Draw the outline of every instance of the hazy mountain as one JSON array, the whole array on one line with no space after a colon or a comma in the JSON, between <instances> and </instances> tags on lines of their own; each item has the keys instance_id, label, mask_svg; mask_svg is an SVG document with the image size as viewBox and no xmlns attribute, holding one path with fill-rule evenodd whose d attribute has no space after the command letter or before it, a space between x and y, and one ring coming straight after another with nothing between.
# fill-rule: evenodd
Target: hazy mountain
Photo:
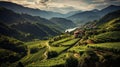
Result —
<instances>
[{"instance_id":1,"label":"hazy mountain","mask_svg":"<svg viewBox=\"0 0 120 67\"><path fill-rule=\"evenodd\" d=\"M100 15L104 16L105 15L111 12L118 10L120 10L120 6L112 5L109 6L105 8L100 11Z\"/></svg>"},{"instance_id":2,"label":"hazy mountain","mask_svg":"<svg viewBox=\"0 0 120 67\"><path fill-rule=\"evenodd\" d=\"M78 13L67 18L78 24L83 24L89 21L91 21L99 19L101 17L96 13L98 12L88 11L83 11L85 12Z\"/></svg>"},{"instance_id":3,"label":"hazy mountain","mask_svg":"<svg viewBox=\"0 0 120 67\"><path fill-rule=\"evenodd\" d=\"M84 12L79 10L77 11L72 11L65 14L64 13L64 17L68 17L78 13Z\"/></svg>"},{"instance_id":4,"label":"hazy mountain","mask_svg":"<svg viewBox=\"0 0 120 67\"><path fill-rule=\"evenodd\" d=\"M94 9L90 11L94 12L98 12L100 10L96 9Z\"/></svg>"},{"instance_id":5,"label":"hazy mountain","mask_svg":"<svg viewBox=\"0 0 120 67\"><path fill-rule=\"evenodd\" d=\"M120 22L120 10L117 10L118 11L111 12L109 13L103 17L96 23L97 26L106 24L106 23L109 23L111 24L114 25L114 22L118 23L118 22ZM112 23L113 23L113 24ZM108 26L109 26L109 25Z\"/></svg>"},{"instance_id":6,"label":"hazy mountain","mask_svg":"<svg viewBox=\"0 0 120 67\"><path fill-rule=\"evenodd\" d=\"M63 14L57 13L58 12L46 11L38 9L36 9L25 7L24 6L13 3L10 2L0 1L0 6L1 6L14 11L18 13L24 13L29 14L35 16L39 16L45 18L59 17L63 17Z\"/></svg>"},{"instance_id":7,"label":"hazy mountain","mask_svg":"<svg viewBox=\"0 0 120 67\"><path fill-rule=\"evenodd\" d=\"M120 20L120 10L116 10L118 11L111 12L104 16L99 20L98 21L94 21L86 23L83 27L86 28L97 28L95 27L99 28L103 28L103 30L120 30L120 22L119 24Z\"/></svg>"},{"instance_id":8,"label":"hazy mountain","mask_svg":"<svg viewBox=\"0 0 120 67\"><path fill-rule=\"evenodd\" d=\"M68 20L64 18L54 18L56 17L52 18L51 17L50 21L61 27L65 29L70 28L72 28L76 26L77 25L70 20Z\"/></svg>"},{"instance_id":9,"label":"hazy mountain","mask_svg":"<svg viewBox=\"0 0 120 67\"><path fill-rule=\"evenodd\" d=\"M19 31L24 34L25 32L25 36L27 33L27 36L31 36L33 38L43 39L44 38L50 36L56 35L60 33L58 29L57 31L54 26L55 24L45 19L39 17L29 16L31 15L26 15L20 14L22 15L12 12L14 11L9 10L5 8L0 8L0 22L5 24L12 28L17 29L15 30ZM6 26L2 27L1 25L1 30L4 29L3 31L8 33L12 36L7 30L8 27ZM51 25L49 27L46 25ZM30 19L34 19L35 20L30 20ZM0 32L3 34L5 33ZM51 26L52 24L53 26L54 27ZM15 34L16 36L18 35L16 34ZM8 30L10 31L9 28Z\"/></svg>"},{"instance_id":10,"label":"hazy mountain","mask_svg":"<svg viewBox=\"0 0 120 67\"><path fill-rule=\"evenodd\" d=\"M80 24L84 24L90 21L97 20L99 19L108 13L115 11L120 9L120 6L111 5L101 10L95 10L97 9L94 10L81 12L68 17L67 19L69 19L75 22L76 23Z\"/></svg>"}]
</instances>

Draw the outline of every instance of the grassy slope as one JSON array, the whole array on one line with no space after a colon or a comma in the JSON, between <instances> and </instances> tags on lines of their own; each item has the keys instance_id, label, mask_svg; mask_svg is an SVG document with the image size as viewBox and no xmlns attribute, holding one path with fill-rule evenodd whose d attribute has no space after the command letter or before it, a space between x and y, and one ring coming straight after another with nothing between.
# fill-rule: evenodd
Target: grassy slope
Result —
<instances>
[{"instance_id":1,"label":"grassy slope","mask_svg":"<svg viewBox=\"0 0 120 67\"><path fill-rule=\"evenodd\" d=\"M120 49L120 42L114 42L112 43L105 43L93 44L88 44L89 46L98 47L111 49Z\"/></svg>"},{"instance_id":2,"label":"grassy slope","mask_svg":"<svg viewBox=\"0 0 120 67\"><path fill-rule=\"evenodd\" d=\"M44 59L44 55L43 55L46 50L44 47L43 49L39 50L39 52L32 54L29 55L23 58L22 58L21 62L25 64L25 65L28 64L33 63L37 61L40 61Z\"/></svg>"},{"instance_id":3,"label":"grassy slope","mask_svg":"<svg viewBox=\"0 0 120 67\"><path fill-rule=\"evenodd\" d=\"M69 37L62 39L54 42L51 44L57 44L67 41L71 39L71 37Z\"/></svg>"},{"instance_id":4,"label":"grassy slope","mask_svg":"<svg viewBox=\"0 0 120 67\"><path fill-rule=\"evenodd\" d=\"M26 67L37 67L35 66L42 67L47 67L54 66L62 64L66 63L65 62L65 58L64 60L66 53L64 53L62 54L57 57L49 59L43 61L37 62L33 64L30 64Z\"/></svg>"},{"instance_id":5,"label":"grassy slope","mask_svg":"<svg viewBox=\"0 0 120 67\"><path fill-rule=\"evenodd\" d=\"M55 52L59 53L68 48L69 47L53 47L53 45L50 49L50 51L57 51Z\"/></svg>"},{"instance_id":6,"label":"grassy slope","mask_svg":"<svg viewBox=\"0 0 120 67\"><path fill-rule=\"evenodd\" d=\"M45 58L44 54L46 50L47 52L48 48L46 46L46 42L48 41L35 41L31 42L28 42L23 45L27 45L28 47L28 52L27 56L26 56L20 60L23 64L28 65L26 64L34 63L34 62L43 60ZM33 48L40 48L38 52L31 54L30 55L30 50Z\"/></svg>"},{"instance_id":7,"label":"grassy slope","mask_svg":"<svg viewBox=\"0 0 120 67\"><path fill-rule=\"evenodd\" d=\"M73 39L66 42L60 43L64 46L69 46L75 44L79 39L78 37L77 39Z\"/></svg>"},{"instance_id":8,"label":"grassy slope","mask_svg":"<svg viewBox=\"0 0 120 67\"><path fill-rule=\"evenodd\" d=\"M88 50L90 49L86 47L88 46L76 46L71 48L70 47L69 52L77 52L75 53L83 52Z\"/></svg>"},{"instance_id":9,"label":"grassy slope","mask_svg":"<svg viewBox=\"0 0 120 67\"><path fill-rule=\"evenodd\" d=\"M52 43L56 43L56 44L59 42L60 42L61 44L63 43L67 45L69 44L70 46L59 46L59 47L52 46L50 47L50 51L55 51L59 53L60 53L59 56L55 57L54 58L48 59L47 60L43 60L43 61L37 61L37 62L35 62L35 63L31 64L28 65L28 67L31 67L31 66L39 66L39 67L49 67L49 66L56 66L56 65L64 64L65 63L65 55L67 54L65 52L69 49L69 47L71 48L70 46L76 44L76 43L79 39L73 39L72 41L71 39L68 38L67 36L65 39L63 39L56 41ZM68 41L65 40L70 39ZM63 42L61 43L61 42ZM57 42L57 43L56 42ZM66 50L67 49L67 50Z\"/></svg>"},{"instance_id":10,"label":"grassy slope","mask_svg":"<svg viewBox=\"0 0 120 67\"><path fill-rule=\"evenodd\" d=\"M29 42L24 45L28 45L30 49L31 48L38 47L43 47L42 49L37 52L33 54L31 54L25 57L21 60L22 62L28 64L27 67L37 67L35 66L44 67L48 67L52 66L61 65L65 63L65 58L67 54L67 52L65 51L69 50L67 51L72 52L78 53L87 51L91 51L92 50L93 52L92 48L89 48L88 45L90 46L94 46L97 47L95 46L106 48L112 48L117 49L115 48L120 49L120 44L119 46L120 42L108 43L93 44L89 44L86 46L73 46L70 48L69 47L71 43L72 44L76 42L74 41L78 41L78 39L74 39L66 41L63 40L65 39L60 39L62 40L54 41L57 42L64 41L60 44L64 44L68 45L69 43L69 46L67 47L65 46L61 46L57 47L53 46L50 46L50 51L55 51L59 53L61 53L56 57L52 58L43 60L41 59L44 59L44 55L43 55L45 51L49 50L43 46L47 46L46 45L45 43L49 41L41 41ZM66 49L68 50L64 51L66 52L61 52L65 50ZM68 38L64 38L66 39ZM69 48L69 49L67 49L67 48Z\"/></svg>"}]
</instances>

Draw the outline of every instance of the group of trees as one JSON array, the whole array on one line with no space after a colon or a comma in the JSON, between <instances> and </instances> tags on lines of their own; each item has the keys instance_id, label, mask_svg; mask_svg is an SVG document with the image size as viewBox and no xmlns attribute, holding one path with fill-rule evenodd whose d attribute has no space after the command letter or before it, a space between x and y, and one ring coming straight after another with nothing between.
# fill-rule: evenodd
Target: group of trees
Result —
<instances>
[{"instance_id":1,"label":"group of trees","mask_svg":"<svg viewBox=\"0 0 120 67\"><path fill-rule=\"evenodd\" d=\"M103 56L101 57L94 52L92 51L88 51L90 52L85 52L81 55L80 59L77 58L73 56L68 57L66 60L64 67L119 67L120 57L119 55L114 56L116 55L103 54Z\"/></svg>"},{"instance_id":2,"label":"group of trees","mask_svg":"<svg viewBox=\"0 0 120 67\"><path fill-rule=\"evenodd\" d=\"M12 63L13 63L19 60L24 56L26 55L27 51L27 47L25 46L23 46L23 42L20 41L16 39L9 37L1 35L0 36L0 66L1 66L5 67L3 66L8 64L9 67Z\"/></svg>"}]
</instances>

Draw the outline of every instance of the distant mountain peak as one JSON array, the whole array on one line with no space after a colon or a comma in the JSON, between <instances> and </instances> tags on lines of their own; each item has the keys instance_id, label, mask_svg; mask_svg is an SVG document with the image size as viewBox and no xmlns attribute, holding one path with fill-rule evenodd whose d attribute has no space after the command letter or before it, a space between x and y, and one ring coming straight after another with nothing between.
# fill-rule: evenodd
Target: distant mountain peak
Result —
<instances>
[{"instance_id":1,"label":"distant mountain peak","mask_svg":"<svg viewBox=\"0 0 120 67\"><path fill-rule=\"evenodd\" d=\"M118 5L109 5L111 6L107 6L110 7L116 7Z\"/></svg>"},{"instance_id":2,"label":"distant mountain peak","mask_svg":"<svg viewBox=\"0 0 120 67\"><path fill-rule=\"evenodd\" d=\"M96 9L91 10L94 12L98 12L100 10Z\"/></svg>"},{"instance_id":3,"label":"distant mountain peak","mask_svg":"<svg viewBox=\"0 0 120 67\"><path fill-rule=\"evenodd\" d=\"M109 6L101 10L107 9L116 8L120 8L120 6L114 5L109 5Z\"/></svg>"}]
</instances>

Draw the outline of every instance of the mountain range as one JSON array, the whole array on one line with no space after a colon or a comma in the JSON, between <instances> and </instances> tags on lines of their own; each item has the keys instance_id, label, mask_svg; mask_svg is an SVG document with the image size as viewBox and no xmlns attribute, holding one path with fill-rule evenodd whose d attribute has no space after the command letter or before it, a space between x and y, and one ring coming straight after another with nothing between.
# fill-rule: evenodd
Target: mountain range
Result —
<instances>
[{"instance_id":1,"label":"mountain range","mask_svg":"<svg viewBox=\"0 0 120 67\"><path fill-rule=\"evenodd\" d=\"M1 1L0 2L0 6L3 7L4 7L13 11L17 13L24 14L28 14L34 16L38 16L42 18L50 19L54 17L65 18L66 18L74 22L75 23L84 25L82 24L84 24L90 21L97 20L104 16L105 15L109 13L120 9L120 6L112 5L109 6L104 8L105 9L97 10L99 9L95 9L87 11L73 11L65 14L57 13L59 12L46 11L38 9L36 9L25 7L24 6L9 2Z\"/></svg>"},{"instance_id":2,"label":"mountain range","mask_svg":"<svg viewBox=\"0 0 120 67\"><path fill-rule=\"evenodd\" d=\"M0 8L0 22L2 25L1 24L0 28L2 31L1 30L0 34L9 36L14 37L21 40L30 39L28 40L35 39L44 39L51 36L54 36L61 33L63 31L68 28L74 27L76 25L71 21L70 23L74 26L67 26L67 28L65 28L62 26L63 25L65 24L63 23L61 23L62 21L60 23L61 25L58 25L58 23L55 23L51 21L44 18L42 18L38 16L33 16L26 14L20 14L16 13L11 10L1 7ZM65 23L66 21L66 24L69 24L68 20L64 20ZM58 18L57 20L59 20Z\"/></svg>"},{"instance_id":3,"label":"mountain range","mask_svg":"<svg viewBox=\"0 0 120 67\"><path fill-rule=\"evenodd\" d=\"M39 16L45 18L49 19L47 18L58 17L63 17L63 14L55 12L50 11L46 11L38 9L36 9L25 7L21 5L19 5L15 3L10 2L0 1L0 6L3 7L4 7L18 13L23 13L28 14L34 16Z\"/></svg>"},{"instance_id":4,"label":"mountain range","mask_svg":"<svg viewBox=\"0 0 120 67\"><path fill-rule=\"evenodd\" d=\"M120 22L119 24L120 20L120 10L116 10L118 11L114 11L107 14L97 21L89 22L83 25L83 28L99 28L97 29L102 28L104 30L115 30L113 31L118 30L120 30Z\"/></svg>"},{"instance_id":5,"label":"mountain range","mask_svg":"<svg viewBox=\"0 0 120 67\"><path fill-rule=\"evenodd\" d=\"M68 17L66 18L70 20L71 20L76 23L79 24L84 24L90 21L97 20L98 20L104 16L105 15L109 13L120 9L120 6L111 5L101 10L93 9L95 10L81 12Z\"/></svg>"}]
</instances>

